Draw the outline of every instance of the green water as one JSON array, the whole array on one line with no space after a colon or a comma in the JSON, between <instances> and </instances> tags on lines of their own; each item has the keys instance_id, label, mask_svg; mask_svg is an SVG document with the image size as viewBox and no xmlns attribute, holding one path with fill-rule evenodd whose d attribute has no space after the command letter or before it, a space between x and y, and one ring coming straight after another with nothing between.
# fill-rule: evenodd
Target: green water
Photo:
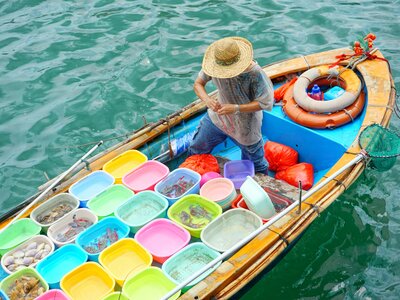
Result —
<instances>
[{"instance_id":1,"label":"green water","mask_svg":"<svg viewBox=\"0 0 400 300\"><path fill-rule=\"evenodd\" d=\"M87 142L122 135L143 125L143 115L148 122L155 121L191 102L195 97L192 88L193 81L200 67L203 52L209 43L224 36L237 35L246 37L254 43L255 57L261 65L294 56L345 46L364 32L374 32L377 36L376 44L391 62L395 84L399 89L400 71L399 62L400 0L350 2L345 0L311 1L191 1L187 0L153 1L115 1L85 0L65 1L9 0L0 2L0 209L5 211L34 193L37 186L45 182L44 171L51 177L65 170L88 149L70 148ZM239 297L243 299L383 299L400 299L400 201L399 182L400 166L396 166L386 173L369 171L325 212L321 215L287 256L270 272L262 277ZM393 118L392 128L400 128L400 122Z\"/></svg>"}]
</instances>

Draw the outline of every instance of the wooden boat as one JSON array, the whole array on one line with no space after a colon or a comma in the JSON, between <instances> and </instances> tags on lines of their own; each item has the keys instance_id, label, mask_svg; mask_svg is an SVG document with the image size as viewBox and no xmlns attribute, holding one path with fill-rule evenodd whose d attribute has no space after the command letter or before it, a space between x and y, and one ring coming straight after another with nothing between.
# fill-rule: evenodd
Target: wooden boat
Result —
<instances>
[{"instance_id":1,"label":"wooden boat","mask_svg":"<svg viewBox=\"0 0 400 300\"><path fill-rule=\"evenodd\" d=\"M310 129L295 123L282 113L281 107L275 106L272 112L264 112L262 131L264 138L290 146L299 151L301 161L306 161L313 164L315 169L314 184L322 182L354 158L361 150L357 142L357 138L362 129L374 123L387 127L391 118L395 97L394 85L387 62L377 59L360 62L356 68L357 74L364 83L363 90L366 96L366 104L361 114L352 122L334 129ZM180 297L180 299L227 299L235 294L282 255L305 231L310 224L341 194L354 182L365 168L364 162L359 162L330 181L301 204L301 211L294 209L261 233L224 262L211 274ZM170 169L177 168L183 157L173 157L173 153L168 151L171 141L178 140L194 130L205 111L204 103L198 100L179 111L156 123L148 124L135 132L127 139L92 157L86 164L82 163L76 170L74 174L57 186L47 195L47 199L59 193L67 191L71 185L93 171L102 169L104 164L127 150L138 149L150 158L168 162ZM264 70L277 86L285 80L287 75L298 74L316 66L334 63L337 55L351 53L349 49L344 48L293 58L265 66ZM297 189L268 176L257 175L256 179L261 186L267 187L284 196L297 201L299 195ZM229 141L216 148L213 154L230 159L240 159L240 151ZM12 218L15 213L34 199L36 194L2 217L0 227L4 227ZM39 192L44 190L51 182L39 188ZM376 51L376 55L383 58L382 52ZM32 210L31 209L25 214L26 218ZM211 95L216 98L217 91Z\"/></svg>"}]
</instances>

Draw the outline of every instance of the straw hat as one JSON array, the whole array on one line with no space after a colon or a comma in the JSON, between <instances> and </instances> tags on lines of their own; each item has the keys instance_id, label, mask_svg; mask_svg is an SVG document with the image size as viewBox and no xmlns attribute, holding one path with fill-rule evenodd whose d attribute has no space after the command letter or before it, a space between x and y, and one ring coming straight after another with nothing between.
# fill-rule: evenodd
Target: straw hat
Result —
<instances>
[{"instance_id":1,"label":"straw hat","mask_svg":"<svg viewBox=\"0 0 400 300\"><path fill-rule=\"evenodd\" d=\"M236 76L243 72L249 66L253 59L253 51L252 44L246 39L239 37L227 37L214 42L206 50L203 60L202 67L204 72L211 77L222 78L231 78Z\"/></svg>"}]
</instances>

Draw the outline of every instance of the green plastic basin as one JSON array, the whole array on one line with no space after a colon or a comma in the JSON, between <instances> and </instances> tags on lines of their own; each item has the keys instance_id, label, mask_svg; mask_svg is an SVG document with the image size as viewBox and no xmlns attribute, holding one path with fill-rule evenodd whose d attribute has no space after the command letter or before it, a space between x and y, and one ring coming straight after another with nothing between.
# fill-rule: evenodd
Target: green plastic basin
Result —
<instances>
[{"instance_id":1,"label":"green plastic basin","mask_svg":"<svg viewBox=\"0 0 400 300\"><path fill-rule=\"evenodd\" d=\"M32 219L24 218L19 220L14 223L4 231L0 232L0 256L4 255L7 252L11 250L20 244L32 237L39 234L41 230L41 226L37 225Z\"/></svg>"},{"instance_id":2,"label":"green plastic basin","mask_svg":"<svg viewBox=\"0 0 400 300\"><path fill-rule=\"evenodd\" d=\"M105 217L114 215L114 211L121 205L130 199L134 194L134 192L124 186L120 184L116 184L118 185L113 185L101 193L90 200L87 205L90 210L97 215L100 220Z\"/></svg>"}]
</instances>

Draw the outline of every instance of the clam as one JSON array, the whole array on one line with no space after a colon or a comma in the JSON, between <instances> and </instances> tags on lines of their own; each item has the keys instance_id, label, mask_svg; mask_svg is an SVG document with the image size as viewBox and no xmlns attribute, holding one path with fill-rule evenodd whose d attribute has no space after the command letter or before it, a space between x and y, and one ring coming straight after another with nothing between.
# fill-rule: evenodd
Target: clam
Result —
<instances>
[{"instance_id":1,"label":"clam","mask_svg":"<svg viewBox=\"0 0 400 300\"><path fill-rule=\"evenodd\" d=\"M42 250L45 246L45 243L43 243L39 244L39 246L37 248L38 251Z\"/></svg>"},{"instance_id":2,"label":"clam","mask_svg":"<svg viewBox=\"0 0 400 300\"><path fill-rule=\"evenodd\" d=\"M19 250L13 253L13 255L14 258L21 258L25 256L25 253L23 251Z\"/></svg>"},{"instance_id":3,"label":"clam","mask_svg":"<svg viewBox=\"0 0 400 300\"><path fill-rule=\"evenodd\" d=\"M51 248L49 244L47 244L44 246L44 250L50 252Z\"/></svg>"},{"instance_id":4,"label":"clam","mask_svg":"<svg viewBox=\"0 0 400 300\"><path fill-rule=\"evenodd\" d=\"M43 254L44 250L39 250L34 257L36 259L41 259L42 255L42 252Z\"/></svg>"},{"instance_id":5,"label":"clam","mask_svg":"<svg viewBox=\"0 0 400 300\"><path fill-rule=\"evenodd\" d=\"M28 266L32 264L33 262L33 258L31 257L25 257L23 260L23 264L26 266Z\"/></svg>"},{"instance_id":6,"label":"clam","mask_svg":"<svg viewBox=\"0 0 400 300\"><path fill-rule=\"evenodd\" d=\"M8 266L6 266L7 268L10 272L14 272L16 270L17 266L16 264L12 264Z\"/></svg>"},{"instance_id":7,"label":"clam","mask_svg":"<svg viewBox=\"0 0 400 300\"><path fill-rule=\"evenodd\" d=\"M49 251L44 250L41 255L41 259L45 257L49 254Z\"/></svg>"},{"instance_id":8,"label":"clam","mask_svg":"<svg viewBox=\"0 0 400 300\"><path fill-rule=\"evenodd\" d=\"M32 249L25 252L25 257L34 257L38 251L36 249Z\"/></svg>"},{"instance_id":9,"label":"clam","mask_svg":"<svg viewBox=\"0 0 400 300\"><path fill-rule=\"evenodd\" d=\"M37 245L37 243L35 242L33 242L29 244L26 249L29 250L36 249Z\"/></svg>"},{"instance_id":10,"label":"clam","mask_svg":"<svg viewBox=\"0 0 400 300\"><path fill-rule=\"evenodd\" d=\"M4 264L6 267L11 265L14 264L14 257L12 256L7 256L4 260Z\"/></svg>"}]
</instances>

